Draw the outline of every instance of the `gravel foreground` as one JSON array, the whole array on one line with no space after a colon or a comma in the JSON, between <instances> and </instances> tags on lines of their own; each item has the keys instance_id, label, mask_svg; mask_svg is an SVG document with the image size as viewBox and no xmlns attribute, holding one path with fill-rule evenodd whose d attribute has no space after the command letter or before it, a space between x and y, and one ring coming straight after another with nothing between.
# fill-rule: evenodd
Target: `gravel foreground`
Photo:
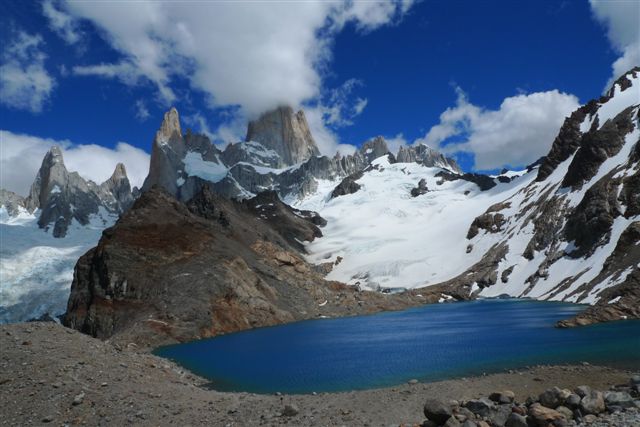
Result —
<instances>
[{"instance_id":1,"label":"gravel foreground","mask_svg":"<svg viewBox=\"0 0 640 427\"><path fill-rule=\"evenodd\" d=\"M299 426L365 426L420 425L426 420L422 410L426 400L432 398L443 400L469 400L487 396L494 391L509 390L515 392L515 399L522 402L555 386L571 389L581 385L604 391L613 385L627 383L633 372L598 366L545 366L478 377L427 383L408 384L383 389L338 393L321 393L314 395L262 395L246 393L224 393L206 389L206 381L186 371L169 361L140 351L133 344L124 348L103 342L57 324L36 322L0 326L0 425L97 425L147 425L151 426L172 425L180 426L201 425L224 426L284 425ZM591 426L640 426L640 416L636 410L598 417Z\"/></svg>"}]
</instances>

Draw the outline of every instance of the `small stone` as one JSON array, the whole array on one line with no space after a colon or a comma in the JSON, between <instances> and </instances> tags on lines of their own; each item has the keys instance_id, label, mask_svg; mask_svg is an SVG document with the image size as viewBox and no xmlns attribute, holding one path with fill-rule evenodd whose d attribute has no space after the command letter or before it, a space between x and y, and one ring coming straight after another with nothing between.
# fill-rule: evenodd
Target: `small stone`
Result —
<instances>
[{"instance_id":1,"label":"small stone","mask_svg":"<svg viewBox=\"0 0 640 427\"><path fill-rule=\"evenodd\" d=\"M49 423L53 421L54 419L54 417L50 415L46 415L48 416L43 417L41 421L44 423Z\"/></svg>"},{"instance_id":2,"label":"small stone","mask_svg":"<svg viewBox=\"0 0 640 427\"><path fill-rule=\"evenodd\" d=\"M297 406L293 404L286 404L282 413L282 415L287 417L291 417L296 416L299 412L299 410Z\"/></svg>"},{"instance_id":3,"label":"small stone","mask_svg":"<svg viewBox=\"0 0 640 427\"><path fill-rule=\"evenodd\" d=\"M74 399L72 403L75 406L82 404L86 393L82 392L80 393L74 397Z\"/></svg>"},{"instance_id":4,"label":"small stone","mask_svg":"<svg viewBox=\"0 0 640 427\"><path fill-rule=\"evenodd\" d=\"M527 410L527 408L522 406L514 406L511 408L513 413L515 413L519 415L526 416Z\"/></svg>"},{"instance_id":5,"label":"small stone","mask_svg":"<svg viewBox=\"0 0 640 427\"><path fill-rule=\"evenodd\" d=\"M101 387L107 387L108 385L108 383L107 382L103 382L102 384L101 382Z\"/></svg>"},{"instance_id":6,"label":"small stone","mask_svg":"<svg viewBox=\"0 0 640 427\"><path fill-rule=\"evenodd\" d=\"M630 384L633 385L640 385L640 374L635 374L637 375L633 375L630 379Z\"/></svg>"},{"instance_id":7,"label":"small stone","mask_svg":"<svg viewBox=\"0 0 640 427\"><path fill-rule=\"evenodd\" d=\"M596 415L590 414L583 417L583 422L587 424L590 424L596 421L597 419Z\"/></svg>"},{"instance_id":8,"label":"small stone","mask_svg":"<svg viewBox=\"0 0 640 427\"><path fill-rule=\"evenodd\" d=\"M413 385L418 384L418 380L416 379L412 379L408 381L408 384Z\"/></svg>"},{"instance_id":9,"label":"small stone","mask_svg":"<svg viewBox=\"0 0 640 427\"><path fill-rule=\"evenodd\" d=\"M446 421L443 427L461 427L461 423L453 416Z\"/></svg>"}]
</instances>

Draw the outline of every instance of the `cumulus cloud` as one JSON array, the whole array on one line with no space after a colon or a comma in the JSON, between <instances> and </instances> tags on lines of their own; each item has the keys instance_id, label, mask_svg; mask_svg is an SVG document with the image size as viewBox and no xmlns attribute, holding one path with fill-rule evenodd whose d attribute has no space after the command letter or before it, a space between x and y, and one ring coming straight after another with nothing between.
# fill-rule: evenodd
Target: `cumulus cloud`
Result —
<instances>
[{"instance_id":1,"label":"cumulus cloud","mask_svg":"<svg viewBox=\"0 0 640 427\"><path fill-rule=\"evenodd\" d=\"M40 49L44 43L40 35L33 35L20 31L3 49L2 60L0 67L0 103L12 108L39 113L47 102L56 84L55 80L46 70L44 64L47 55Z\"/></svg>"},{"instance_id":2,"label":"cumulus cloud","mask_svg":"<svg viewBox=\"0 0 640 427\"><path fill-rule=\"evenodd\" d=\"M612 46L620 56L612 65L612 76L606 84L605 92L619 76L628 71L635 66L640 65L640 25L637 23L640 16L640 2L633 1L590 0L591 9L594 16L607 30L607 36Z\"/></svg>"},{"instance_id":3,"label":"cumulus cloud","mask_svg":"<svg viewBox=\"0 0 640 427\"><path fill-rule=\"evenodd\" d=\"M124 163L130 181L132 186L141 186L148 172L149 164L149 156L145 151L120 141L114 149L92 144L75 144L68 140L57 140L0 130L0 187L26 196L47 151L54 145L60 146L63 150L65 165L69 171L76 171L83 177L98 183L102 183L111 176L118 162Z\"/></svg>"},{"instance_id":4,"label":"cumulus cloud","mask_svg":"<svg viewBox=\"0 0 640 427\"><path fill-rule=\"evenodd\" d=\"M64 12L78 20L88 20L98 27L109 43L123 55L123 61L113 64L91 64L74 67L75 74L117 78L128 84L140 84L145 78L158 88L160 99L170 104L176 97L170 83L173 76L187 77L193 87L207 93L212 107L240 106L247 117L252 118L267 110L284 104L296 107L319 96L322 89L321 72L331 57L330 47L334 36L348 23L352 23L361 31L371 31L383 25L397 23L410 8L412 0L395 0L364 2L345 1L334 2L198 2L186 7L180 2L66 2Z\"/></svg>"},{"instance_id":5,"label":"cumulus cloud","mask_svg":"<svg viewBox=\"0 0 640 427\"><path fill-rule=\"evenodd\" d=\"M475 160L474 169L479 170L488 170L509 166L514 167L527 165L547 153L565 118L580 105L576 96L563 93L556 90L518 95L504 99L498 110L490 110L471 104L462 89L456 88L458 96L456 106L449 108L441 114L439 124L433 126L423 138L418 139L415 143L424 143L448 154L459 152L473 153Z\"/></svg>"}]
</instances>

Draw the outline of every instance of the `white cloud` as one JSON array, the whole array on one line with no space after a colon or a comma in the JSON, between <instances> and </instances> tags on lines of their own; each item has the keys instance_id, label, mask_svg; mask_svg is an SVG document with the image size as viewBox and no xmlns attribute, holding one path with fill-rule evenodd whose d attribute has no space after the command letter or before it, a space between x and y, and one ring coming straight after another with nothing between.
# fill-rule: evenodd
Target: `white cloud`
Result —
<instances>
[{"instance_id":1,"label":"white cloud","mask_svg":"<svg viewBox=\"0 0 640 427\"><path fill-rule=\"evenodd\" d=\"M74 144L68 140L57 140L0 130L0 187L10 190L22 195L27 195L39 168L46 153L54 144L62 147L65 164L69 171L76 171L83 177L98 183L102 183L111 176L118 162L124 163L130 181L132 186L141 186L148 172L149 164L149 156L145 151L120 141L114 149L92 144L84 145Z\"/></svg>"},{"instance_id":2,"label":"white cloud","mask_svg":"<svg viewBox=\"0 0 640 427\"><path fill-rule=\"evenodd\" d=\"M504 99L498 110L489 110L471 104L463 91L457 88L458 97L456 106L448 109L441 114L439 124L431 128L425 137L418 139L415 143L424 143L445 153L467 152L475 155L474 169L479 170L495 169L505 166L522 166L530 163L547 153L565 118L579 106L578 100L575 96L559 92L557 90L518 95ZM451 142L451 138L455 138L456 142Z\"/></svg>"},{"instance_id":3,"label":"white cloud","mask_svg":"<svg viewBox=\"0 0 640 427\"><path fill-rule=\"evenodd\" d=\"M388 147L390 152L395 155L398 153L400 147L403 146L407 146L408 142L402 133L398 133L395 137L391 138L385 138Z\"/></svg>"},{"instance_id":4,"label":"white cloud","mask_svg":"<svg viewBox=\"0 0 640 427\"><path fill-rule=\"evenodd\" d=\"M72 67L72 74L80 76L95 76L103 78L115 78L128 85L136 85L144 77L136 67L132 63L126 62L120 62L122 63L110 64L100 64L85 66L76 66Z\"/></svg>"},{"instance_id":5,"label":"white cloud","mask_svg":"<svg viewBox=\"0 0 640 427\"><path fill-rule=\"evenodd\" d=\"M352 154L357 150L355 146L348 144L340 144L339 139L335 132L325 125L325 111L321 108L305 108L304 110L311 134L312 134L318 146L320 153L331 157L338 152L343 155Z\"/></svg>"},{"instance_id":6,"label":"white cloud","mask_svg":"<svg viewBox=\"0 0 640 427\"><path fill-rule=\"evenodd\" d=\"M146 104L143 99L138 99L135 104L136 114L136 118L140 121L146 121L150 116L150 114L147 107L146 108Z\"/></svg>"},{"instance_id":7,"label":"white cloud","mask_svg":"<svg viewBox=\"0 0 640 427\"><path fill-rule=\"evenodd\" d=\"M68 43L73 44L77 43L81 37L81 33L78 28L76 20L57 7L52 0L47 0L42 3L42 8L44 16L48 19L49 27Z\"/></svg>"},{"instance_id":8,"label":"white cloud","mask_svg":"<svg viewBox=\"0 0 640 427\"><path fill-rule=\"evenodd\" d=\"M352 22L362 31L370 31L383 25L397 23L413 2L396 0L370 2L346 1L334 2L196 2L187 7L179 2L66 2L66 12L78 19L87 19L99 28L113 47L123 54L124 60L110 69L106 63L94 68L86 66L74 69L77 74L119 78L128 84L139 84L141 75L155 84L166 103L176 99L171 84L172 75L186 77L193 87L208 93L212 107L241 106L244 115L252 118L267 110L283 104L299 107L305 102L317 98L322 90L321 73L331 56L330 46L334 37L347 23ZM127 76L124 80L116 70L124 71Z\"/></svg>"},{"instance_id":9,"label":"white cloud","mask_svg":"<svg viewBox=\"0 0 640 427\"><path fill-rule=\"evenodd\" d=\"M639 23L640 15L640 2L632 0L624 1L598 0L590 0L590 4L595 18L606 27L608 38L613 48L621 55L612 65L612 76L606 84L605 92L618 77L632 68L640 65L640 27Z\"/></svg>"},{"instance_id":10,"label":"white cloud","mask_svg":"<svg viewBox=\"0 0 640 427\"><path fill-rule=\"evenodd\" d=\"M2 61L0 68L0 103L12 108L39 113L47 102L56 84L55 80L47 71L44 66L46 56L40 48L44 40L38 35L31 35L20 31L11 42L3 48Z\"/></svg>"}]
</instances>

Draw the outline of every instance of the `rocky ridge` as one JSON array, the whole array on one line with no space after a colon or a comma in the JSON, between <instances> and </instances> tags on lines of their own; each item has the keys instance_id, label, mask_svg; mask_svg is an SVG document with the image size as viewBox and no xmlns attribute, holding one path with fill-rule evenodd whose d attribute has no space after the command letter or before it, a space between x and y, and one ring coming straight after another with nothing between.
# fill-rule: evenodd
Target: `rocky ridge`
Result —
<instances>
[{"instance_id":1,"label":"rocky ridge","mask_svg":"<svg viewBox=\"0 0 640 427\"><path fill-rule=\"evenodd\" d=\"M92 181L83 179L77 172L69 172L65 166L62 151L58 146L53 146L44 158L28 196L25 198L3 189L0 193L0 205L6 208L10 216L18 215L22 210L30 214L39 211L38 226L46 230L52 228L53 237L64 237L73 219L81 225L87 225L93 216L101 216L101 209L107 215L117 215L125 211L133 203L133 193L123 164L119 162L110 178L99 186Z\"/></svg>"},{"instance_id":2,"label":"rocky ridge","mask_svg":"<svg viewBox=\"0 0 640 427\"><path fill-rule=\"evenodd\" d=\"M303 111L294 112L290 107L280 107L249 123L246 141L228 145L222 152L215 147L204 134L182 133L178 112L174 108L167 112L153 143L149 175L143 187L143 192L157 184L180 200L186 201L193 197L204 184L211 190L228 198L246 199L266 190L275 190L283 200L294 201L316 193L319 181L333 181L337 183L345 177L361 172L375 159L390 153L385 139L379 136L364 142L356 152L349 155L321 156L310 131ZM413 147L403 147L400 152L405 162L417 162L428 167L442 167L459 174L460 169L453 159L448 158L425 146L421 145Z\"/></svg>"},{"instance_id":3,"label":"rocky ridge","mask_svg":"<svg viewBox=\"0 0 640 427\"><path fill-rule=\"evenodd\" d=\"M245 201L228 200L205 187L185 205L157 186L143 193L114 226L104 231L98 245L81 257L76 266L64 324L93 336L118 342L136 342L140 347L187 341L251 328L325 316L341 316L404 308L437 301L443 291L437 287L401 295L385 295L375 292L360 292L355 288L337 282L325 281L319 271L304 260L304 243L322 235L318 225L324 224L323 219L313 212L294 209L280 201L275 192L266 192Z\"/></svg>"},{"instance_id":4,"label":"rocky ridge","mask_svg":"<svg viewBox=\"0 0 640 427\"><path fill-rule=\"evenodd\" d=\"M472 247L482 241L482 247L501 245L507 249L495 262L489 252L485 259L495 270L494 279L479 285L487 290L482 295L510 294L514 296L598 303L580 318L562 325L586 324L598 320L609 320L639 317L634 307L640 302L635 291L640 285L637 274L640 257L638 250L640 216L636 206L640 195L639 177L640 129L639 118L640 68L636 68L620 78L605 97L589 102L567 118L549 153L540 163L536 179L499 204L490 207L472 223L467 236ZM504 276L502 283L495 279Z\"/></svg>"}]
</instances>

